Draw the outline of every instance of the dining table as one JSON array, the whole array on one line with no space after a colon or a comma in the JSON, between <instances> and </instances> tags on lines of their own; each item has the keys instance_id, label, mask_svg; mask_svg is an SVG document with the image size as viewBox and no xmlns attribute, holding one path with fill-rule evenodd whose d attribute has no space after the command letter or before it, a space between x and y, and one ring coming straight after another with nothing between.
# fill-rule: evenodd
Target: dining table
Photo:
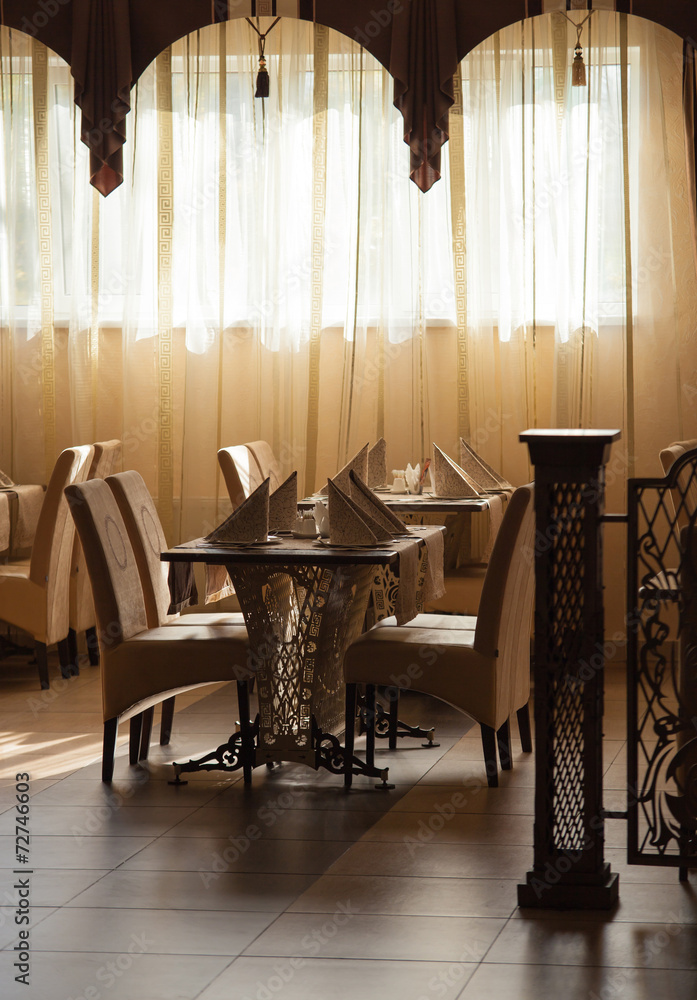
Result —
<instances>
[{"instance_id":1,"label":"dining table","mask_svg":"<svg viewBox=\"0 0 697 1000\"><path fill-rule=\"evenodd\" d=\"M369 547L358 545L337 546L323 539L278 533L259 543L212 543L200 538L163 551L160 559L172 563L202 563L227 567L249 634L249 667L238 681L240 728L223 744L201 758L174 763L175 783L181 783L181 773L203 770L243 771L248 782L254 767L286 761L325 769L338 775L352 774L380 778L381 787L387 787L388 769L372 767L354 755L349 761L339 738L344 728L346 701L343 667L344 651L365 630L371 596L377 591L384 606L375 619L392 613L398 599L400 560L413 567L414 545L418 550L418 568L409 588L412 598L408 608L400 607L403 621L419 613L433 566L429 568L429 551L442 554L443 526L406 527L404 536ZM255 678L259 711L254 720L250 719L247 681ZM392 584L387 593L383 578L387 570Z\"/></svg>"}]
</instances>

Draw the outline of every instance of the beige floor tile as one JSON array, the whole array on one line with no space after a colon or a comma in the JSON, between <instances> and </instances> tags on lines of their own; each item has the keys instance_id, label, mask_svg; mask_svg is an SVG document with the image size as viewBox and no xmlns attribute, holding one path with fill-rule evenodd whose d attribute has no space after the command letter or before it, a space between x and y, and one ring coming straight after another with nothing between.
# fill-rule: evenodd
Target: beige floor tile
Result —
<instances>
[{"instance_id":1,"label":"beige floor tile","mask_svg":"<svg viewBox=\"0 0 697 1000\"><path fill-rule=\"evenodd\" d=\"M368 831L380 818L376 812L314 810L289 810L271 806L272 798L269 804L238 809L233 812L205 807L181 819L176 826L170 826L165 837L213 837L238 836L244 832L250 824L259 829L262 839L307 840L309 836L320 841L348 841L352 843Z\"/></svg>"},{"instance_id":2,"label":"beige floor tile","mask_svg":"<svg viewBox=\"0 0 697 1000\"><path fill-rule=\"evenodd\" d=\"M32 806L47 806L66 805L99 809L103 807L117 808L149 808L160 807L193 809L210 803L224 790L230 787L231 779L225 778L216 782L192 782L187 785L172 786L165 780L154 778L144 769L133 769L133 776L106 784L92 777L85 779L81 771L52 783L32 796Z\"/></svg>"},{"instance_id":3,"label":"beige floor tile","mask_svg":"<svg viewBox=\"0 0 697 1000\"><path fill-rule=\"evenodd\" d=\"M159 836L178 824L190 813L195 810L194 806L176 808L158 807L124 808L115 804L90 807L72 806L43 806L32 803L29 817L32 836L72 836L78 845L91 836ZM10 836L14 834L14 816L11 810L0 816L0 836Z\"/></svg>"},{"instance_id":4,"label":"beige floor tile","mask_svg":"<svg viewBox=\"0 0 697 1000\"><path fill-rule=\"evenodd\" d=\"M483 783L486 779L486 775L483 756L478 760L470 760L464 756L450 755L437 762L421 779L421 784L470 784L474 781ZM508 771L498 770L499 787L534 787L534 760L532 755L521 755L520 760L514 760L514 767Z\"/></svg>"},{"instance_id":5,"label":"beige floor tile","mask_svg":"<svg viewBox=\"0 0 697 1000\"><path fill-rule=\"evenodd\" d=\"M16 899L15 894L14 909L8 904L0 908L0 949L13 948L20 940L18 934L20 929L27 930L33 943L37 926L53 914L59 911L55 908L43 907L33 904L28 912L29 923L23 923L18 926L15 921ZM1 963L6 956L1 956L0 963ZM0 976L0 982L4 981Z\"/></svg>"},{"instance_id":6,"label":"beige floor tile","mask_svg":"<svg viewBox=\"0 0 697 1000\"><path fill-rule=\"evenodd\" d=\"M120 869L109 873L72 899L69 905L88 907L115 907L124 909L143 910L155 909L255 911L267 913L281 913L311 885L318 876L229 872L131 871Z\"/></svg>"},{"instance_id":7,"label":"beige floor tile","mask_svg":"<svg viewBox=\"0 0 697 1000\"><path fill-rule=\"evenodd\" d=\"M519 964L655 968L697 970L697 927L675 923L623 922L592 923L571 918L561 912L553 920L512 920L499 936L487 955L486 962Z\"/></svg>"},{"instance_id":8,"label":"beige floor tile","mask_svg":"<svg viewBox=\"0 0 697 1000\"><path fill-rule=\"evenodd\" d=\"M431 813L438 812L449 814L453 808L458 814L517 815L533 816L534 812L534 788L513 786L489 788L485 781L440 786L420 784L410 789L393 807L394 813L401 812Z\"/></svg>"},{"instance_id":9,"label":"beige floor tile","mask_svg":"<svg viewBox=\"0 0 697 1000\"><path fill-rule=\"evenodd\" d=\"M284 781L284 766L270 773L263 770L255 771L252 785L235 784L223 789L207 804L211 808L231 809L267 807L275 812L298 809L339 811L344 810L368 811L381 814L397 804L410 791L411 785L403 784L389 790L375 789L375 782L361 786L356 782L347 793L342 782L317 785L314 773L304 768L303 781Z\"/></svg>"},{"instance_id":10,"label":"beige floor tile","mask_svg":"<svg viewBox=\"0 0 697 1000\"><path fill-rule=\"evenodd\" d=\"M11 727L12 733L37 732L50 732L54 734L96 734L101 737L103 733L103 716L101 712L73 711L46 711L44 717L40 718L35 714L29 712L25 713L20 713L5 724L0 721L0 731Z\"/></svg>"},{"instance_id":11,"label":"beige floor tile","mask_svg":"<svg viewBox=\"0 0 697 1000\"><path fill-rule=\"evenodd\" d=\"M348 848L346 842L297 841L282 841L254 839L254 833L234 838L161 838L132 857L123 865L126 870L179 871L197 871L209 872L228 871L300 874L321 874Z\"/></svg>"},{"instance_id":12,"label":"beige floor tile","mask_svg":"<svg viewBox=\"0 0 697 1000\"><path fill-rule=\"evenodd\" d=\"M528 965L485 964L478 967L457 1000L490 1000L501 997L524 1000L594 1000L607 997L613 1000L651 1000L655 997L676 998L693 996L697 988L697 972L620 969L613 968Z\"/></svg>"},{"instance_id":13,"label":"beige floor tile","mask_svg":"<svg viewBox=\"0 0 697 1000\"><path fill-rule=\"evenodd\" d=\"M282 915L246 949L245 955L313 957L319 944L321 957L381 959L407 961L480 962L505 924L503 920L490 918L378 915L360 914L353 900L347 897L340 900L327 913L287 913Z\"/></svg>"},{"instance_id":14,"label":"beige floor tile","mask_svg":"<svg viewBox=\"0 0 697 1000\"><path fill-rule=\"evenodd\" d=\"M448 877L459 878L467 877L501 879L522 879L532 862L532 849L528 847L512 847L470 846L465 849L458 845L446 844L385 844L362 841L352 846L333 866L329 874Z\"/></svg>"},{"instance_id":15,"label":"beige floor tile","mask_svg":"<svg viewBox=\"0 0 697 1000\"><path fill-rule=\"evenodd\" d=\"M289 907L290 912L327 912L340 900L350 898L362 913L441 916L509 917L517 907L517 888L514 880L438 878L420 877L387 877L359 875L323 875Z\"/></svg>"},{"instance_id":16,"label":"beige floor tile","mask_svg":"<svg viewBox=\"0 0 697 1000\"><path fill-rule=\"evenodd\" d=\"M149 909L141 913L131 909L70 907L69 921L65 919L66 914L58 912L42 921L30 937L34 951L67 952L78 942L82 953L111 951L126 952L134 932L145 934L148 954L191 955L238 955L276 919L275 913L219 911L175 909Z\"/></svg>"},{"instance_id":17,"label":"beige floor tile","mask_svg":"<svg viewBox=\"0 0 697 1000\"><path fill-rule=\"evenodd\" d=\"M364 834L364 841L398 842L423 844L430 843L438 844L445 843L468 845L478 844L527 845L533 845L533 822L531 816L473 815L461 815L436 810L421 814L400 812L388 813Z\"/></svg>"},{"instance_id":18,"label":"beige floor tile","mask_svg":"<svg viewBox=\"0 0 697 1000\"><path fill-rule=\"evenodd\" d=\"M55 907L65 905L89 886L97 882L108 873L110 869L94 870L74 870L62 868L43 869L39 872L35 871L31 881L31 905L41 907ZM0 869L0 897L3 916L14 921L14 912L16 908L17 892L14 887L18 877L12 869Z\"/></svg>"},{"instance_id":19,"label":"beige floor tile","mask_svg":"<svg viewBox=\"0 0 697 1000\"><path fill-rule=\"evenodd\" d=\"M155 955L147 953L147 927L134 925L132 938L128 946L132 950L122 953L38 952L32 956L30 989L5 976L3 980L3 1000L52 999L93 997L97 995L110 1000L178 1000L194 998L230 964L231 958L217 956Z\"/></svg>"},{"instance_id":20,"label":"beige floor tile","mask_svg":"<svg viewBox=\"0 0 697 1000\"><path fill-rule=\"evenodd\" d=\"M152 841L153 837L140 837L92 836L85 838L78 844L76 838L63 836L31 836L30 862L34 869L92 869L113 868L139 852ZM0 837L0 857L11 862L14 857L14 837Z\"/></svg>"},{"instance_id":21,"label":"beige floor tile","mask_svg":"<svg viewBox=\"0 0 697 1000\"><path fill-rule=\"evenodd\" d=\"M476 967L469 963L410 962L358 960L333 961L319 957L290 959L241 957L235 960L197 1000L240 1000L247 997L256 998L278 997L284 1000L317 1000L335 997L344 1000L418 1000L436 998L443 1000L455 1000Z\"/></svg>"}]
</instances>

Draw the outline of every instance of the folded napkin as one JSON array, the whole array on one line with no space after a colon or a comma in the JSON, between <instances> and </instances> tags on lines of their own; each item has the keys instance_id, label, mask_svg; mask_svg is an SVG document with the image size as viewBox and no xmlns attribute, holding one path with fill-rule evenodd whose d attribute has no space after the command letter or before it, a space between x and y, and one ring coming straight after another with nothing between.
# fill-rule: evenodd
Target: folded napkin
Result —
<instances>
[{"instance_id":1,"label":"folded napkin","mask_svg":"<svg viewBox=\"0 0 697 1000\"><path fill-rule=\"evenodd\" d=\"M369 516L389 532L390 537L406 534L406 529L402 521L379 499L352 469L349 476L350 486L350 496L353 502L359 507L361 512Z\"/></svg>"},{"instance_id":2,"label":"folded napkin","mask_svg":"<svg viewBox=\"0 0 697 1000\"><path fill-rule=\"evenodd\" d=\"M387 482L386 441L382 436L368 452L368 458L367 477L362 477L367 483L368 487L384 486Z\"/></svg>"},{"instance_id":3,"label":"folded napkin","mask_svg":"<svg viewBox=\"0 0 697 1000\"><path fill-rule=\"evenodd\" d=\"M269 528L276 530L292 530L297 516L297 472L295 471L269 496Z\"/></svg>"},{"instance_id":4,"label":"folded napkin","mask_svg":"<svg viewBox=\"0 0 697 1000\"><path fill-rule=\"evenodd\" d=\"M249 542L267 540L269 525L269 481L268 477L241 505L237 507L227 519L204 539L210 542Z\"/></svg>"},{"instance_id":5,"label":"folded napkin","mask_svg":"<svg viewBox=\"0 0 697 1000\"><path fill-rule=\"evenodd\" d=\"M470 498L480 496L482 491L467 473L451 459L434 443L434 459L430 468L434 485L434 492L437 497L448 498Z\"/></svg>"},{"instance_id":6,"label":"folded napkin","mask_svg":"<svg viewBox=\"0 0 697 1000\"><path fill-rule=\"evenodd\" d=\"M366 517L362 514L356 504L335 484L334 480L329 480L327 485L330 528L329 544L346 545L377 545L378 537L371 528Z\"/></svg>"},{"instance_id":7,"label":"folded napkin","mask_svg":"<svg viewBox=\"0 0 697 1000\"><path fill-rule=\"evenodd\" d=\"M510 483L502 477L484 461L464 439L460 437L460 452L461 466L480 487L487 490L508 489L512 488Z\"/></svg>"},{"instance_id":8,"label":"folded napkin","mask_svg":"<svg viewBox=\"0 0 697 1000\"><path fill-rule=\"evenodd\" d=\"M353 469L363 481L367 481L368 469L368 457L369 445L367 444L360 449L332 479L335 485L339 487L344 494L348 494L350 490L349 474Z\"/></svg>"}]
</instances>

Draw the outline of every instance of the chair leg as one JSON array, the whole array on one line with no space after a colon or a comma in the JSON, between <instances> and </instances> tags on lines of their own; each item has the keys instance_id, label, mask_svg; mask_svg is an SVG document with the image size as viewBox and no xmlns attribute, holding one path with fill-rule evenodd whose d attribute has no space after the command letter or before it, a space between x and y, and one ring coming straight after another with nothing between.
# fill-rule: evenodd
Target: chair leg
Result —
<instances>
[{"instance_id":1,"label":"chair leg","mask_svg":"<svg viewBox=\"0 0 697 1000\"><path fill-rule=\"evenodd\" d=\"M170 741L173 724L173 719L175 704L175 697L171 697L162 702L161 722L160 743L161 746L169 745Z\"/></svg>"},{"instance_id":2,"label":"chair leg","mask_svg":"<svg viewBox=\"0 0 697 1000\"><path fill-rule=\"evenodd\" d=\"M73 674L70 658L70 652L68 640L67 638L60 640L57 644L58 648L61 673L63 678L68 679Z\"/></svg>"},{"instance_id":3,"label":"chair leg","mask_svg":"<svg viewBox=\"0 0 697 1000\"><path fill-rule=\"evenodd\" d=\"M526 703L523 707L517 710L517 718L522 750L525 754L533 751L532 743L529 705Z\"/></svg>"},{"instance_id":4,"label":"chair leg","mask_svg":"<svg viewBox=\"0 0 697 1000\"><path fill-rule=\"evenodd\" d=\"M149 753L150 742L152 733L154 714L154 706L152 706L142 713L142 727L139 751L139 761L147 761Z\"/></svg>"},{"instance_id":5,"label":"chair leg","mask_svg":"<svg viewBox=\"0 0 697 1000\"><path fill-rule=\"evenodd\" d=\"M79 675L79 657L77 639L77 634L74 629L70 628L68 634L67 640L69 653L69 666L71 674L75 675Z\"/></svg>"},{"instance_id":6,"label":"chair leg","mask_svg":"<svg viewBox=\"0 0 697 1000\"><path fill-rule=\"evenodd\" d=\"M95 626L85 630L85 632L89 662L91 666L96 666L100 664L99 648L97 635Z\"/></svg>"},{"instance_id":7,"label":"chair leg","mask_svg":"<svg viewBox=\"0 0 697 1000\"><path fill-rule=\"evenodd\" d=\"M143 714L139 713L131 718L130 723L129 752L129 763L133 766L137 764L139 759L141 739L143 724Z\"/></svg>"},{"instance_id":8,"label":"chair leg","mask_svg":"<svg viewBox=\"0 0 697 1000\"><path fill-rule=\"evenodd\" d=\"M118 723L117 717L107 720L104 724L102 771L102 782L111 782L113 777L114 765L114 760Z\"/></svg>"},{"instance_id":9,"label":"chair leg","mask_svg":"<svg viewBox=\"0 0 697 1000\"><path fill-rule=\"evenodd\" d=\"M375 727L376 705L376 689L374 684L365 684L365 704L366 730L366 763L369 768L375 767Z\"/></svg>"},{"instance_id":10,"label":"chair leg","mask_svg":"<svg viewBox=\"0 0 697 1000\"><path fill-rule=\"evenodd\" d=\"M390 687L386 689L386 695L388 699L389 711L388 745L390 750L396 749L397 744L398 730L399 696L400 692L398 687Z\"/></svg>"},{"instance_id":11,"label":"chair leg","mask_svg":"<svg viewBox=\"0 0 697 1000\"><path fill-rule=\"evenodd\" d=\"M352 783L352 765L354 753L354 745L356 718L357 696L357 688L355 684L346 684L346 690L345 713L345 731L344 784L346 788L350 788Z\"/></svg>"},{"instance_id":12,"label":"chair leg","mask_svg":"<svg viewBox=\"0 0 697 1000\"><path fill-rule=\"evenodd\" d=\"M506 722L501 726L497 732L497 739L500 761L502 770L508 770L512 769L512 762L510 738L510 723L507 719Z\"/></svg>"},{"instance_id":13,"label":"chair leg","mask_svg":"<svg viewBox=\"0 0 697 1000\"><path fill-rule=\"evenodd\" d=\"M45 644L37 641L35 644L35 653L38 669L40 684L41 689L48 689L50 686L48 671L47 654L47 648Z\"/></svg>"},{"instance_id":14,"label":"chair leg","mask_svg":"<svg viewBox=\"0 0 697 1000\"><path fill-rule=\"evenodd\" d=\"M489 787L498 787L498 772L496 756L496 734L494 728L481 724L481 733L487 777Z\"/></svg>"}]
</instances>

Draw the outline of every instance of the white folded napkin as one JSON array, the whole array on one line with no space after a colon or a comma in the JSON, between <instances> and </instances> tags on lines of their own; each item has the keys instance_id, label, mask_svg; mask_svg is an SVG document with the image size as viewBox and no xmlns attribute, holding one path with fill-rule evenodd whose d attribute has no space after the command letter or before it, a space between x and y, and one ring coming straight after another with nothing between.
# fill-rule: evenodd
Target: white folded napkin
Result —
<instances>
[{"instance_id":1,"label":"white folded napkin","mask_svg":"<svg viewBox=\"0 0 697 1000\"><path fill-rule=\"evenodd\" d=\"M460 442L460 463L462 467L475 482L482 488L487 490L506 489L512 489L511 484L501 476L461 437Z\"/></svg>"},{"instance_id":2,"label":"white folded napkin","mask_svg":"<svg viewBox=\"0 0 697 1000\"><path fill-rule=\"evenodd\" d=\"M210 542L250 542L267 540L269 525L269 477L241 504L237 507L227 519L204 539Z\"/></svg>"},{"instance_id":3,"label":"white folded napkin","mask_svg":"<svg viewBox=\"0 0 697 1000\"><path fill-rule=\"evenodd\" d=\"M269 527L274 530L283 530L287 531L293 528L297 515L297 471L295 471L269 496Z\"/></svg>"},{"instance_id":4,"label":"white folded napkin","mask_svg":"<svg viewBox=\"0 0 697 1000\"><path fill-rule=\"evenodd\" d=\"M434 492L437 497L448 498L474 498L480 496L482 491L466 472L451 459L434 443L434 460L430 467L434 486Z\"/></svg>"}]
</instances>

